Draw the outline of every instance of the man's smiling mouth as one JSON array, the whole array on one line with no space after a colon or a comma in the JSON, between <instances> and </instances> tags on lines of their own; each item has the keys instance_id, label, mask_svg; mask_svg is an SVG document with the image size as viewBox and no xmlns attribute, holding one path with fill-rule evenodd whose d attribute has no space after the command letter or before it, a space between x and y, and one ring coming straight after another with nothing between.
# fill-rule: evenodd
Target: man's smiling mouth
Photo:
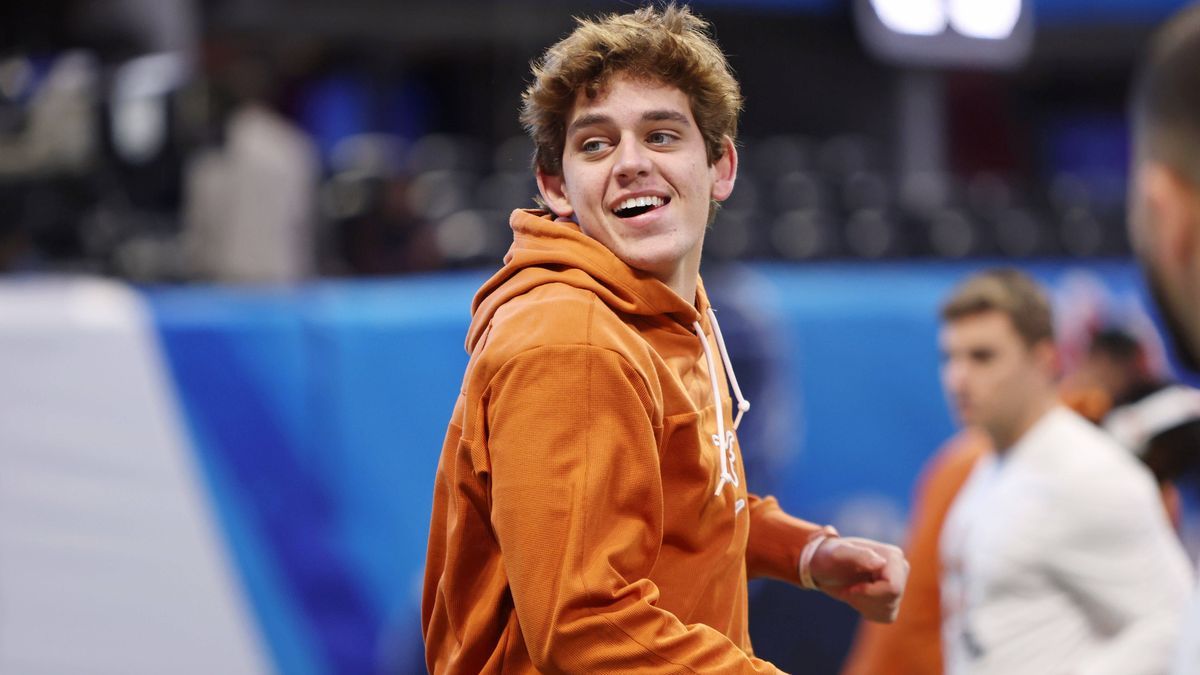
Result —
<instances>
[{"instance_id":1,"label":"man's smiling mouth","mask_svg":"<svg viewBox=\"0 0 1200 675\"><path fill-rule=\"evenodd\" d=\"M629 197L612 210L615 215L620 218L628 218L640 215L665 205L671 201L667 198L656 196Z\"/></svg>"}]
</instances>

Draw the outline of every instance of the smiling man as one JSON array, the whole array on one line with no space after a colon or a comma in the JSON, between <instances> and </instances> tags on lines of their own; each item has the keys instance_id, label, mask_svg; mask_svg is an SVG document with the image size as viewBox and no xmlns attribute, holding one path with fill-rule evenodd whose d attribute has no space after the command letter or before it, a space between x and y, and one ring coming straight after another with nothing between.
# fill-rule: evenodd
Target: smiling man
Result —
<instances>
[{"instance_id":1,"label":"smiling man","mask_svg":"<svg viewBox=\"0 0 1200 675\"><path fill-rule=\"evenodd\" d=\"M434 673L634 672L773 673L778 669L753 655L748 634L747 579L765 575L823 591L878 621L893 620L907 575L907 564L897 547L849 537L787 515L772 498L760 498L747 489L736 428L750 404L743 400L698 272L704 237L718 202L731 195L738 170L734 140L741 103L739 88L704 22L685 8L669 6L582 22L534 65L533 82L525 93L522 119L536 145L535 170L545 210L516 210L509 221L515 237L503 267L477 292L467 344L470 360L443 449L435 485L423 604L427 666Z\"/></svg>"},{"instance_id":2,"label":"smiling man","mask_svg":"<svg viewBox=\"0 0 1200 675\"><path fill-rule=\"evenodd\" d=\"M589 97L587 90L577 91L560 173L538 170L539 188L552 213L578 223L583 234L590 236L631 267L657 278L683 298L695 297L702 245L713 202L723 201L732 193L737 167L736 151L728 134L720 139L711 164L687 95L675 86L662 84L639 74L613 73L602 90Z\"/></svg>"},{"instance_id":3,"label":"smiling man","mask_svg":"<svg viewBox=\"0 0 1200 675\"><path fill-rule=\"evenodd\" d=\"M1031 279L1014 270L983 273L966 281L943 307L940 341L945 360L942 375L949 402L963 423L987 433L996 450L979 460L948 511L940 539L944 664L947 675L1008 675L1013 673L1164 674L1192 582L1187 557L1170 527L1151 473L1134 456L1083 418L1059 403L1056 387L1057 361L1049 302Z\"/></svg>"}]
</instances>

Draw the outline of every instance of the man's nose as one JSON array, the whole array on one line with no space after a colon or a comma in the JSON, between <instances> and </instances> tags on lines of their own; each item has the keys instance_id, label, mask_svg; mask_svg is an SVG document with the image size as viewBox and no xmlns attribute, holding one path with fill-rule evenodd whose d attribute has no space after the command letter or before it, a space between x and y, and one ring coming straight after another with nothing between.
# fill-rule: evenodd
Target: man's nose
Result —
<instances>
[{"instance_id":1,"label":"man's nose","mask_svg":"<svg viewBox=\"0 0 1200 675\"><path fill-rule=\"evenodd\" d=\"M965 387L966 375L966 371L962 364L953 360L949 360L943 367L942 374L943 384L946 390L952 394L958 394L962 392Z\"/></svg>"},{"instance_id":2,"label":"man's nose","mask_svg":"<svg viewBox=\"0 0 1200 675\"><path fill-rule=\"evenodd\" d=\"M616 158L613 169L616 176L620 179L627 181L639 176L649 175L651 164L649 150L632 138L627 138L622 140L616 149Z\"/></svg>"}]
</instances>

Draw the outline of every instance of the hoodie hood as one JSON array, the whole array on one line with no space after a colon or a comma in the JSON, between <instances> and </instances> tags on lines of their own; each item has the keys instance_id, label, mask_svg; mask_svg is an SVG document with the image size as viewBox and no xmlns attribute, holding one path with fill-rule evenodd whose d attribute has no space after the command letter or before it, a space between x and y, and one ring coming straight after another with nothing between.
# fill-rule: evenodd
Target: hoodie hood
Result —
<instances>
[{"instance_id":1,"label":"hoodie hood","mask_svg":"<svg viewBox=\"0 0 1200 675\"><path fill-rule=\"evenodd\" d=\"M698 283L696 305L688 303L663 282L626 264L599 242L583 233L577 224L568 220L557 220L544 210L518 209L509 218L515 239L504 259L504 266L479 289L472 303L472 322L466 341L467 352L471 352L498 309L510 300L544 284L561 283L592 292L617 313L625 315L666 316L679 325L683 331L691 332L693 324L702 318L709 306L703 286Z\"/></svg>"}]
</instances>

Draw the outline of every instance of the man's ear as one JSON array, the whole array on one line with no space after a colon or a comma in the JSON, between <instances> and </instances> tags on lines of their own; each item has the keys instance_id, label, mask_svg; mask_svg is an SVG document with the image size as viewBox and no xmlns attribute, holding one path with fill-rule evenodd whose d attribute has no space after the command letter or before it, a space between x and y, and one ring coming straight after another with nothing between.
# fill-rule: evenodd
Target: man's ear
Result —
<instances>
[{"instance_id":1,"label":"man's ear","mask_svg":"<svg viewBox=\"0 0 1200 675\"><path fill-rule=\"evenodd\" d=\"M574 215L574 211L565 192L565 182L563 176L549 174L538 168L536 172L536 178L540 194L548 207L557 218L570 218Z\"/></svg>"},{"instance_id":2,"label":"man's ear","mask_svg":"<svg viewBox=\"0 0 1200 675\"><path fill-rule=\"evenodd\" d=\"M1039 341L1031 347L1033 357L1038 367L1043 372L1051 376L1051 378L1056 379L1062 375L1062 367L1059 350L1053 339L1046 338Z\"/></svg>"},{"instance_id":3,"label":"man's ear","mask_svg":"<svg viewBox=\"0 0 1200 675\"><path fill-rule=\"evenodd\" d=\"M724 136L722 142L724 151L722 155L712 166L713 178L713 183L711 195L713 200L720 202L726 200L732 193L736 179L738 166L738 157L735 145L728 136Z\"/></svg>"}]
</instances>

